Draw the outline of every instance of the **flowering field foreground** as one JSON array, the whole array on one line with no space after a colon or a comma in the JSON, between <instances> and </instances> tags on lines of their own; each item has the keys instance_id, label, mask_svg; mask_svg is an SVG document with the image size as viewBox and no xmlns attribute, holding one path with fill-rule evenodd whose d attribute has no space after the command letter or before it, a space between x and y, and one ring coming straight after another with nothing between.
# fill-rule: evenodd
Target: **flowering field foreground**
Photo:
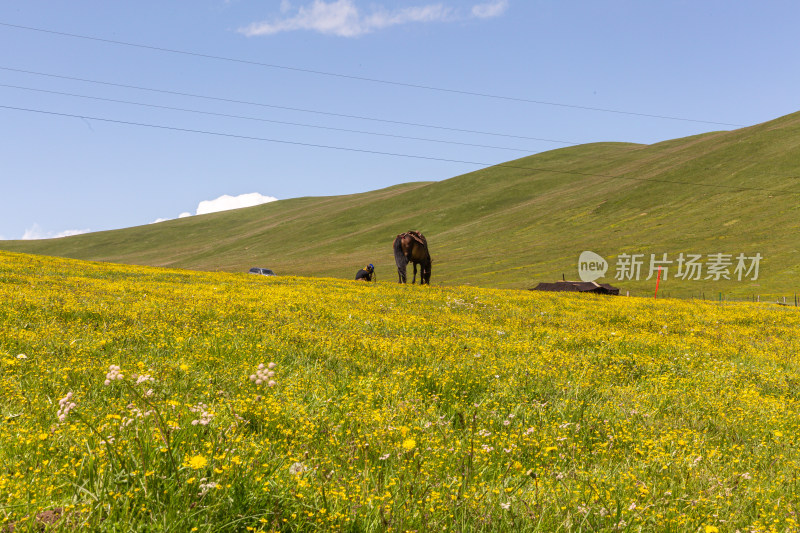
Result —
<instances>
[{"instance_id":1,"label":"flowering field foreground","mask_svg":"<svg viewBox=\"0 0 800 533\"><path fill-rule=\"evenodd\" d=\"M797 475L800 449L799 368L800 312L776 306L679 301L359 283L350 281L201 273L88 263L0 252L0 531L176 531L558 531L782 531L798 529L800 497Z\"/></svg>"}]
</instances>

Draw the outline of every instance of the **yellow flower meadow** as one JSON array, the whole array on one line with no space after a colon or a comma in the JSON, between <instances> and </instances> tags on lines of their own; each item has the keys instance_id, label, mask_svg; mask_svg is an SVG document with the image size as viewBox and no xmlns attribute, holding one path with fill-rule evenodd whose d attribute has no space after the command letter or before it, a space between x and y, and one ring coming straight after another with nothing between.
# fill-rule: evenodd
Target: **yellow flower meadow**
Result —
<instances>
[{"instance_id":1,"label":"yellow flower meadow","mask_svg":"<svg viewBox=\"0 0 800 533\"><path fill-rule=\"evenodd\" d=\"M445 288L336 280L194 272L83 262L0 252L0 530L39 530L44 516L59 516L68 530L329 531L797 531L800 457L800 313L795 307L490 290L467 287Z\"/></svg>"}]
</instances>

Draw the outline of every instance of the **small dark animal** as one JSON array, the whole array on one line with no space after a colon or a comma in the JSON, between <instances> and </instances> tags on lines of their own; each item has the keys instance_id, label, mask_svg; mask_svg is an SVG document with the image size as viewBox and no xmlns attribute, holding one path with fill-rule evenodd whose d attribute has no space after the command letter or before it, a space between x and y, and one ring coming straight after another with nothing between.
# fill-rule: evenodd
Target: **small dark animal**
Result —
<instances>
[{"instance_id":1,"label":"small dark animal","mask_svg":"<svg viewBox=\"0 0 800 533\"><path fill-rule=\"evenodd\" d=\"M409 262L413 263L413 273L412 284L416 282L417 266L419 263L421 270L421 284L429 284L430 282L432 260L429 253L426 239L419 231L409 231L399 235L395 238L393 246L396 263L398 269L399 283L406 283L406 269Z\"/></svg>"}]
</instances>

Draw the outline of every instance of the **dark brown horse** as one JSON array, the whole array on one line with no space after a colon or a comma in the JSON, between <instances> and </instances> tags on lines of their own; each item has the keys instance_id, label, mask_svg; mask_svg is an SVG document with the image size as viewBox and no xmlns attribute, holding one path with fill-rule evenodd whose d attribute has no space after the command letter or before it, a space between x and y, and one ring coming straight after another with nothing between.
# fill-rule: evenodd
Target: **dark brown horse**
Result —
<instances>
[{"instance_id":1,"label":"dark brown horse","mask_svg":"<svg viewBox=\"0 0 800 533\"><path fill-rule=\"evenodd\" d=\"M409 262L413 263L413 273L412 284L416 282L417 266L419 264L421 268L421 284L429 284L430 282L432 260L429 253L426 239L420 232L414 231L409 231L399 235L395 238L393 246L396 263L398 269L399 283L406 283L406 269Z\"/></svg>"}]
</instances>

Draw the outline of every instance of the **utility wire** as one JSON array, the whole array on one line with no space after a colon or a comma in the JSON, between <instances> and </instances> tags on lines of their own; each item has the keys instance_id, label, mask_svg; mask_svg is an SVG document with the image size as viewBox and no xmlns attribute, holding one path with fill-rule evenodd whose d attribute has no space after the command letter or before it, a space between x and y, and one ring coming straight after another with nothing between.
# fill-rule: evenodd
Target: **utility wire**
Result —
<instances>
[{"instance_id":1,"label":"utility wire","mask_svg":"<svg viewBox=\"0 0 800 533\"><path fill-rule=\"evenodd\" d=\"M453 141L407 136L385 133L356 130L275 120L262 118L221 113L137 102L49 90L5 84L0 84L0 87L10 88L57 95L73 97L113 103L119 103L138 106L214 116L302 127L368 135L438 143L503 150L522 152L530 154L537 153L533 150Z\"/></svg>"},{"instance_id":2,"label":"utility wire","mask_svg":"<svg viewBox=\"0 0 800 533\"><path fill-rule=\"evenodd\" d=\"M679 121L738 127L744 125L663 115L642 113L611 109L577 105L476 92L371 78L302 68L215 55L141 44L70 33L0 22L0 26L50 34L117 45L203 58L237 63L296 72L397 86L440 92L535 104L582 110Z\"/></svg>"},{"instance_id":3,"label":"utility wire","mask_svg":"<svg viewBox=\"0 0 800 533\"><path fill-rule=\"evenodd\" d=\"M754 187L733 186L717 184L685 182L685 181L642 178L604 174L513 165L505 163L497 164L400 153L353 148L251 136L151 124L89 116L10 106L0 105L0 108L56 116L94 120L105 122L189 133L193 133L231 138L284 144L307 147L408 158L472 165L483 167L503 168L560 174L634 181L696 186L702 187L723 189L742 192L747 191L754 191L784 194L795 194L800 195L800 191L792 191Z\"/></svg>"},{"instance_id":4,"label":"utility wire","mask_svg":"<svg viewBox=\"0 0 800 533\"><path fill-rule=\"evenodd\" d=\"M54 78L138 90L170 95L195 98L216 101L291 111L377 122L458 132L546 142L570 145L581 144L575 142L491 132L456 128L428 124L407 122L363 116L343 114L302 108L298 108L255 102L231 99L138 86L60 75L0 66L1 70Z\"/></svg>"}]
</instances>

